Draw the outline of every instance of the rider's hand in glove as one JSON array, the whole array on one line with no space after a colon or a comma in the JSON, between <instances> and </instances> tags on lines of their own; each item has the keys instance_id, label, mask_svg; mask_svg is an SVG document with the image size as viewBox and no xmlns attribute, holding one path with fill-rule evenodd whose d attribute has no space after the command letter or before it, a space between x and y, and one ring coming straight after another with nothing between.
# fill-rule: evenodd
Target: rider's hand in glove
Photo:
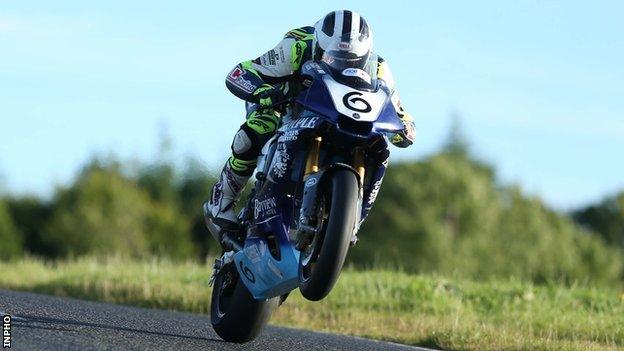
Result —
<instances>
[{"instance_id":1,"label":"rider's hand in glove","mask_svg":"<svg viewBox=\"0 0 624 351\"><path fill-rule=\"evenodd\" d=\"M390 137L391 143L398 147L404 148L412 145L416 137L415 126L412 118L410 114L406 114L401 117L404 124L404 129Z\"/></svg>"},{"instance_id":2,"label":"rider's hand in glove","mask_svg":"<svg viewBox=\"0 0 624 351\"><path fill-rule=\"evenodd\" d=\"M258 98L258 102L261 106L266 107L271 107L275 105L285 101L286 97L282 86L275 87L275 86L268 84L263 84L253 92L253 95Z\"/></svg>"}]
</instances>

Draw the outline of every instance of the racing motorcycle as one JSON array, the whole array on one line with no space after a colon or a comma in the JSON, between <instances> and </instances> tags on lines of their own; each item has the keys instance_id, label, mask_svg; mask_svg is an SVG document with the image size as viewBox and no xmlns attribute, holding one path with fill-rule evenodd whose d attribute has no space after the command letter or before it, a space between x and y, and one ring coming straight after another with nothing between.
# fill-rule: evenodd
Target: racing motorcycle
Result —
<instances>
[{"instance_id":1,"label":"racing motorcycle","mask_svg":"<svg viewBox=\"0 0 624 351\"><path fill-rule=\"evenodd\" d=\"M214 329L222 339L232 342L246 342L255 338L267 323L273 310L284 301L290 292L297 288L306 299L317 301L328 295L338 278L349 248L357 241L357 233L379 191L389 153L387 135L401 131L404 127L390 99L390 93L384 82L376 77L376 69L367 71L349 65L337 58L318 62L308 61L301 66L306 88L296 97L275 136L265 144L258 160L255 185L244 208L237 214L242 228L236 232L223 232L219 234L225 249L221 257L216 260L212 277L211 320ZM207 225L213 234L219 230L208 220Z\"/></svg>"}]
</instances>

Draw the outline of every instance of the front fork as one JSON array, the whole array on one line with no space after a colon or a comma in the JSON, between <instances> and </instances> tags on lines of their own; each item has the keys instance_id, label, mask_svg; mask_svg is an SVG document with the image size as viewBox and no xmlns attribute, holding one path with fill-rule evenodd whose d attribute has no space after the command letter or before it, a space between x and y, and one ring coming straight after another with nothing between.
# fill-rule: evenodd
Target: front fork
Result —
<instances>
[{"instance_id":1,"label":"front fork","mask_svg":"<svg viewBox=\"0 0 624 351\"><path fill-rule=\"evenodd\" d=\"M299 218L296 241L296 248L300 250L304 249L312 240L317 230L317 213L318 190L324 171L320 171L319 161L322 137L318 136L313 139L306 161L304 177L304 187L302 201ZM345 167L351 169L358 176L360 187L359 199L363 198L363 186L366 173L365 171L364 154L362 148L356 147L353 151L350 164L342 164L341 167ZM357 240L356 233L359 228L360 221L358 221L351 240L353 245ZM358 203L358 208L361 208L361 203Z\"/></svg>"},{"instance_id":2,"label":"front fork","mask_svg":"<svg viewBox=\"0 0 624 351\"><path fill-rule=\"evenodd\" d=\"M322 141L322 137L314 137L306 162L306 164L304 180L310 175L315 173L319 171L319 163L320 149ZM364 154L361 147L356 147L353 152L353 157L351 161L352 166L356 171L359 177L360 184L364 184L365 172Z\"/></svg>"}]
</instances>

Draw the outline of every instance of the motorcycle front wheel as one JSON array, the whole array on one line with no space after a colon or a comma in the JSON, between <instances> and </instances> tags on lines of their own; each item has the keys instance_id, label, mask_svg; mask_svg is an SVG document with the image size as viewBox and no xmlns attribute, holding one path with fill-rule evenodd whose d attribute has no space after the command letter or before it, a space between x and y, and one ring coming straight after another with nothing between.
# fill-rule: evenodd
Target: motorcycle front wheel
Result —
<instances>
[{"instance_id":1,"label":"motorcycle front wheel","mask_svg":"<svg viewBox=\"0 0 624 351\"><path fill-rule=\"evenodd\" d=\"M327 296L335 284L338 278L344 263L356 223L359 186L356 176L352 171L341 169L333 172L325 190L318 204L318 211L317 230L311 244L301 252L299 264L299 288L303 296L308 300L317 301Z\"/></svg>"}]
</instances>

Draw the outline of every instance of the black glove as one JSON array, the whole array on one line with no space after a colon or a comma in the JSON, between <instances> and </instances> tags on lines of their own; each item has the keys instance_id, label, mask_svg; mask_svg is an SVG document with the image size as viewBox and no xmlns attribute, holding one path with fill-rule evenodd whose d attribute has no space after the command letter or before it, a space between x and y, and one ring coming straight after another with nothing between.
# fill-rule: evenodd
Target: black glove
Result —
<instances>
[{"instance_id":1,"label":"black glove","mask_svg":"<svg viewBox=\"0 0 624 351\"><path fill-rule=\"evenodd\" d=\"M254 91L253 95L258 98L258 102L261 106L266 107L271 107L275 105L285 101L286 97L284 91L284 84L282 84L275 86L268 84L263 84Z\"/></svg>"},{"instance_id":2,"label":"black glove","mask_svg":"<svg viewBox=\"0 0 624 351\"><path fill-rule=\"evenodd\" d=\"M410 120L411 121L404 121L404 129L390 137L390 140L392 144L398 147L404 148L412 145L415 139L416 135L414 123Z\"/></svg>"}]
</instances>

